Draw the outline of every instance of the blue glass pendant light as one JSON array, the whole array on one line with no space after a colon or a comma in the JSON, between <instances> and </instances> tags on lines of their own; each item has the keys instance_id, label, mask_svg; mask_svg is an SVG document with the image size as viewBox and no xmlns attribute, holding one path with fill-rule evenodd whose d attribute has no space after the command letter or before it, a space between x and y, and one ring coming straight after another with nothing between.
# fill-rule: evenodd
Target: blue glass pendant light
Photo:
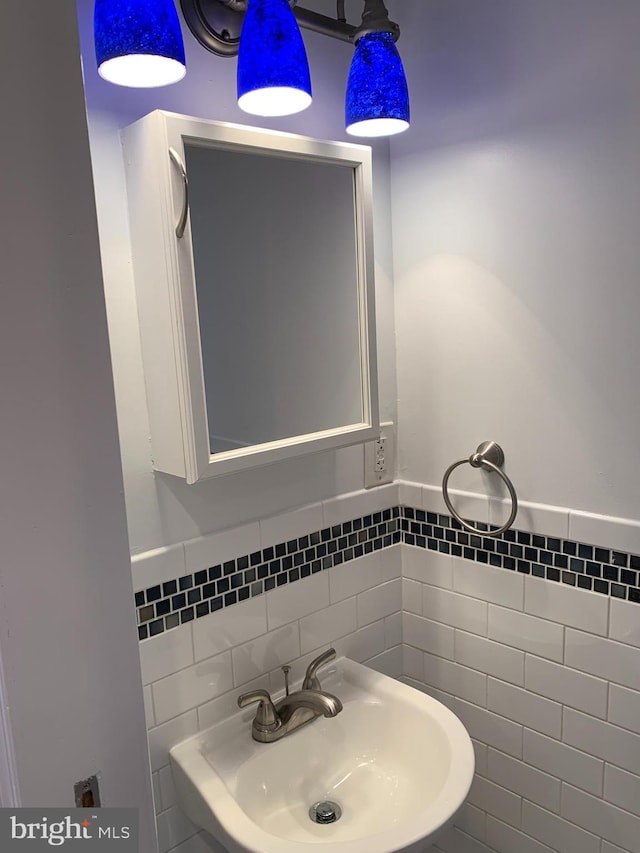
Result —
<instances>
[{"instance_id":1,"label":"blue glass pendant light","mask_svg":"<svg viewBox=\"0 0 640 853\"><path fill-rule=\"evenodd\" d=\"M94 34L97 63L100 76L112 83L132 87L149 87L166 85L181 80L185 73L185 54L178 16L173 0L95 0L94 13Z\"/></svg>"},{"instance_id":2,"label":"blue glass pendant light","mask_svg":"<svg viewBox=\"0 0 640 853\"><path fill-rule=\"evenodd\" d=\"M303 41L296 20L287 0L249 0L240 38L237 71L238 106L247 113L263 116L280 116L299 112L311 104L311 83L308 63Z\"/></svg>"},{"instance_id":3,"label":"blue glass pendant light","mask_svg":"<svg viewBox=\"0 0 640 853\"><path fill-rule=\"evenodd\" d=\"M357 41L348 79L345 112L347 133L357 136L370 137L387 136L399 133L407 129L410 121L409 94L404 69L391 32L378 31L363 34Z\"/></svg>"}]
</instances>

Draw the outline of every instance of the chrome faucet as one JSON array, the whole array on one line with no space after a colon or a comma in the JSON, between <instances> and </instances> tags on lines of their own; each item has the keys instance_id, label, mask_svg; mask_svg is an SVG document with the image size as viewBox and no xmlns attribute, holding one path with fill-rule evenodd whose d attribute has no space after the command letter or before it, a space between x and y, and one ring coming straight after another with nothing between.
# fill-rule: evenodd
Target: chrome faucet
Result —
<instances>
[{"instance_id":1,"label":"chrome faucet","mask_svg":"<svg viewBox=\"0 0 640 853\"><path fill-rule=\"evenodd\" d=\"M307 669L301 690L289 693L280 699L274 703L268 691L261 689L248 692L239 696L237 701L239 707L243 708L258 701L258 708L252 726L252 736L255 740L266 743L278 740L319 716L334 717L342 710L342 704L336 696L322 690L316 674L318 669L337 656L333 648L328 650L313 660ZM286 679L289 668L283 667Z\"/></svg>"}]
</instances>

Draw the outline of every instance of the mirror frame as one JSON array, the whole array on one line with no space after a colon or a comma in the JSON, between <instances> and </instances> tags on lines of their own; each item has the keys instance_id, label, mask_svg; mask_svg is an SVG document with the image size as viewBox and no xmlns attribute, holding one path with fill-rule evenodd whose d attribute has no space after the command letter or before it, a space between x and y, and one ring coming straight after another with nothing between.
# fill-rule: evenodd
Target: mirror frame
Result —
<instances>
[{"instance_id":1,"label":"mirror frame","mask_svg":"<svg viewBox=\"0 0 640 853\"><path fill-rule=\"evenodd\" d=\"M329 450L374 439L379 432L375 331L371 148L367 146L321 140L259 128L193 118L157 110L123 131L135 276L154 469L182 477L189 483L320 451ZM363 421L211 455L190 218L186 222L182 238L175 235L183 204L185 189L178 160L185 164L184 140L198 144L270 156L339 165L353 170L356 253L356 281L358 308L360 367Z\"/></svg>"}]
</instances>

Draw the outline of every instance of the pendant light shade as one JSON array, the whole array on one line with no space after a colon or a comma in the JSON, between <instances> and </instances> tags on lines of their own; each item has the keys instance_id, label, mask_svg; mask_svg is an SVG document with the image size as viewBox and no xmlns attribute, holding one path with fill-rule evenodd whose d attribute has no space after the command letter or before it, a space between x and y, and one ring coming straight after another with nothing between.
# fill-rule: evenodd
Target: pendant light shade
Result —
<instances>
[{"instance_id":1,"label":"pendant light shade","mask_svg":"<svg viewBox=\"0 0 640 853\"><path fill-rule=\"evenodd\" d=\"M94 33L96 56L100 76L112 83L132 87L150 87L167 85L181 80L185 73L185 54L178 16L173 0L95 0L94 15Z\"/></svg>"},{"instance_id":2,"label":"pendant light shade","mask_svg":"<svg viewBox=\"0 0 640 853\"><path fill-rule=\"evenodd\" d=\"M264 116L281 116L301 111L311 104L311 83L308 63L303 41L296 20L287 0L249 0L240 38L237 73L238 106L247 113Z\"/></svg>"},{"instance_id":3,"label":"pendant light shade","mask_svg":"<svg viewBox=\"0 0 640 853\"><path fill-rule=\"evenodd\" d=\"M410 115L408 89L404 69L391 32L371 32L360 37L357 42L349 74L346 95L346 129L349 134L366 137L388 136L402 132L409 127Z\"/></svg>"}]
</instances>

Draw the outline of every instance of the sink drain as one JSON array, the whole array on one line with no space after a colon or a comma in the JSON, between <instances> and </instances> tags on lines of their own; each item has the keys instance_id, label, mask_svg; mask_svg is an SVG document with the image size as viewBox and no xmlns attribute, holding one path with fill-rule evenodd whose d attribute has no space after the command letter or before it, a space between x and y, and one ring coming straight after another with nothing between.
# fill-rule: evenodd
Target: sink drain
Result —
<instances>
[{"instance_id":1,"label":"sink drain","mask_svg":"<svg viewBox=\"0 0 640 853\"><path fill-rule=\"evenodd\" d=\"M333 823L340 819L342 814L342 810L339 804L335 802L326 800L315 803L309 810L309 817L313 822L321 824L328 824Z\"/></svg>"}]
</instances>

